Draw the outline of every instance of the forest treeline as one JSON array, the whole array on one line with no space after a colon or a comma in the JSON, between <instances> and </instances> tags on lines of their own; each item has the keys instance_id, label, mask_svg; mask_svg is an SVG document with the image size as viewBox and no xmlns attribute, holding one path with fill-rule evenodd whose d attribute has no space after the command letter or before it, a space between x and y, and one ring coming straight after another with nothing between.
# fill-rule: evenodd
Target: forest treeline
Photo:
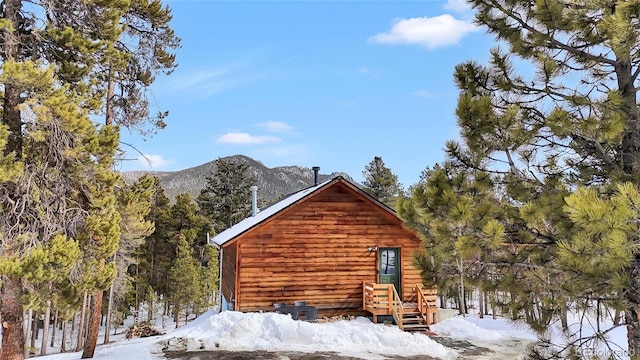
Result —
<instances>
[{"instance_id":1,"label":"forest treeline","mask_svg":"<svg viewBox=\"0 0 640 360\"><path fill-rule=\"evenodd\" d=\"M424 251L414 259L427 285L436 285L445 298L453 299L464 314L469 290L478 289L487 305L539 331L541 341L533 351L535 358L581 359L581 349L598 346L615 326L626 326L629 354L640 360L640 122L638 103L640 67L640 0L469 0L476 23L497 40L486 64L468 60L457 65L452 78L460 92L455 111L461 138L446 143L444 162L427 166L419 182L404 190L378 156L365 168L364 188L385 203L394 207L407 225L422 234ZM169 75L177 65L174 53L181 41L169 26L171 11L158 0L88 0L79 2L7 0L0 2L0 90L0 317L2 321L1 360L23 360L34 328L25 319L50 318L77 326L76 349L81 349L83 358L93 357L100 325L106 314L107 324L147 305L152 310L159 303L177 318L206 309L218 280L216 249L206 244L206 233L214 234L244 218L250 212L249 182L237 181L238 188L225 189L214 174L196 200L182 194L169 204L155 179L146 177L126 186L115 168L121 157L120 131L127 130L148 134L165 128L166 111L150 114L148 92L157 75ZM581 321L597 321L595 335L587 336L566 322L568 312L582 314ZM567 344L549 344L546 331L560 321ZM610 310L613 325L600 324ZM228 173L244 173L233 164L229 164ZM229 208L228 201L247 204ZM46 353L46 341L39 350Z\"/></svg>"},{"instance_id":2,"label":"forest treeline","mask_svg":"<svg viewBox=\"0 0 640 360\"><path fill-rule=\"evenodd\" d=\"M195 200L187 193L177 195L173 202L167 197L157 178L145 174L129 185L120 179L115 184L115 209L119 215L120 239L112 259L115 266L115 275L109 283L106 279L102 289L104 301L99 312L99 324L104 330L104 337L96 343L108 343L110 334L122 329L125 319L133 318L135 323L155 324L157 319L169 316L176 327L219 305L219 249L208 240L216 234L241 221L251 215L252 195L250 189L256 182L248 170L248 165L229 158L220 158L215 161L215 171L206 177L206 186ZM27 354L46 354L48 347L59 346L61 351L81 351L89 340L90 295L81 279L92 274L81 274L80 260L83 255L80 248L70 247L63 241L51 241L42 251L34 249L22 273L25 277L24 305L25 319L25 350ZM365 168L365 190L394 200L402 193L397 179L377 156L372 163L378 166L374 169ZM260 208L271 205L259 200ZM35 277L42 278L36 286Z\"/></svg>"}]
</instances>

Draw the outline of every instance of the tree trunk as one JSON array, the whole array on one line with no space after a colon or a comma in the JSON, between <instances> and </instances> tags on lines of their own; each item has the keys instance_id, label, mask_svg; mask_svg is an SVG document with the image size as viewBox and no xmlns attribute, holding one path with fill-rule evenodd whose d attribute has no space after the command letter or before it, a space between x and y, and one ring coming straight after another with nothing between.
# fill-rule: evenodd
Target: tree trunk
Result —
<instances>
[{"instance_id":1,"label":"tree trunk","mask_svg":"<svg viewBox=\"0 0 640 360\"><path fill-rule=\"evenodd\" d=\"M54 321L54 325L52 329L52 334L51 338L50 347L52 347L55 345L56 329L59 322L59 312L57 309L54 316L55 317Z\"/></svg>"},{"instance_id":2,"label":"tree trunk","mask_svg":"<svg viewBox=\"0 0 640 360\"><path fill-rule=\"evenodd\" d=\"M89 319L87 339L85 345L83 353L81 357L82 359L89 358L93 358L95 351L99 331L99 327L101 316L103 294L103 290L99 290L91 297L91 311Z\"/></svg>"},{"instance_id":3,"label":"tree trunk","mask_svg":"<svg viewBox=\"0 0 640 360\"><path fill-rule=\"evenodd\" d=\"M66 352L66 342L68 325L68 321L64 320L66 321L62 321L62 327L61 346L60 351L62 352Z\"/></svg>"},{"instance_id":4,"label":"tree trunk","mask_svg":"<svg viewBox=\"0 0 640 360\"><path fill-rule=\"evenodd\" d=\"M9 134L8 141L3 152L6 154L14 153L17 161L22 159L22 150L23 146L21 112L19 107L21 102L20 91L9 82L4 82L3 114L1 122L8 126ZM20 61L19 56L20 41L18 31L24 21L20 14L23 3L19 0L4 0L4 17L10 23L14 30L12 31L7 28L3 31L3 39L4 60L13 60Z\"/></svg>"},{"instance_id":5,"label":"tree trunk","mask_svg":"<svg viewBox=\"0 0 640 360\"><path fill-rule=\"evenodd\" d=\"M105 125L112 125L114 117L115 117L114 112L114 102L115 82L113 79L113 67L109 64L108 78L107 95L106 100L106 104Z\"/></svg>"},{"instance_id":6,"label":"tree trunk","mask_svg":"<svg viewBox=\"0 0 640 360\"><path fill-rule=\"evenodd\" d=\"M71 329L69 334L69 338L71 342L70 344L73 348L73 343L74 335L76 330L77 324L76 320L77 316L77 313L74 313L72 318L71 319ZM77 336L76 337L77 339Z\"/></svg>"},{"instance_id":7,"label":"tree trunk","mask_svg":"<svg viewBox=\"0 0 640 360\"><path fill-rule=\"evenodd\" d=\"M75 351L81 351L84 345L84 333L85 323L87 299L88 296L86 291L85 290L82 309L80 317L80 321L78 327L77 343L76 344Z\"/></svg>"},{"instance_id":8,"label":"tree trunk","mask_svg":"<svg viewBox=\"0 0 640 360\"><path fill-rule=\"evenodd\" d=\"M33 323L33 309L28 309L27 314L27 321L24 321L25 326L24 337L25 341L28 339L30 339L31 332L31 328ZM28 344L25 342L25 346Z\"/></svg>"},{"instance_id":9,"label":"tree trunk","mask_svg":"<svg viewBox=\"0 0 640 360\"><path fill-rule=\"evenodd\" d=\"M479 318L484 318L485 309L485 305L484 300L485 299L484 292L481 290L479 290L478 303L479 301L479 308L478 315L479 313Z\"/></svg>"},{"instance_id":10,"label":"tree trunk","mask_svg":"<svg viewBox=\"0 0 640 360\"><path fill-rule=\"evenodd\" d=\"M25 342L24 338L23 307L21 300L22 292L22 286L21 279L11 278L7 276L2 276L2 286L0 289L0 302L2 305L0 308L0 317L2 320L2 338L0 350L0 359L5 360L23 360L25 357Z\"/></svg>"},{"instance_id":11,"label":"tree trunk","mask_svg":"<svg viewBox=\"0 0 640 360\"><path fill-rule=\"evenodd\" d=\"M41 344L40 355L42 356L46 355L47 351L47 342L49 341L48 337L49 333L49 326L51 315L51 302L49 299L46 303L46 305L45 314L43 324L43 334Z\"/></svg>"},{"instance_id":12,"label":"tree trunk","mask_svg":"<svg viewBox=\"0 0 640 360\"><path fill-rule=\"evenodd\" d=\"M602 315L601 314L601 300L599 299L597 299L596 304L596 320L597 332L600 332L600 319Z\"/></svg>"},{"instance_id":13,"label":"tree trunk","mask_svg":"<svg viewBox=\"0 0 640 360\"><path fill-rule=\"evenodd\" d=\"M633 307L625 310L625 319L627 327L628 344L628 348L629 354L631 359L640 359L640 322L638 318L639 313L637 307Z\"/></svg>"},{"instance_id":14,"label":"tree trunk","mask_svg":"<svg viewBox=\"0 0 640 360\"><path fill-rule=\"evenodd\" d=\"M566 304L566 302L561 305L561 315L560 313L561 319L561 324L562 328L564 331L568 331L569 330L568 323L568 312Z\"/></svg>"},{"instance_id":15,"label":"tree trunk","mask_svg":"<svg viewBox=\"0 0 640 360\"><path fill-rule=\"evenodd\" d=\"M152 291L148 291L147 297L148 309L147 316L147 320L150 324L152 322L154 313L154 309L155 303L153 297L154 297L154 293Z\"/></svg>"},{"instance_id":16,"label":"tree trunk","mask_svg":"<svg viewBox=\"0 0 640 360\"><path fill-rule=\"evenodd\" d=\"M39 316L39 311L35 311L33 319L31 336L30 341L30 347L34 349L36 345L36 341L39 330L38 322Z\"/></svg>"},{"instance_id":17,"label":"tree trunk","mask_svg":"<svg viewBox=\"0 0 640 360\"><path fill-rule=\"evenodd\" d=\"M484 316L485 315L489 315L489 308L490 304L489 295L487 292L483 291L484 313L483 311Z\"/></svg>"},{"instance_id":18,"label":"tree trunk","mask_svg":"<svg viewBox=\"0 0 640 360\"><path fill-rule=\"evenodd\" d=\"M466 307L464 297L465 296L464 289L464 276L462 272L460 274L460 278L458 294L459 308L459 313L464 317L466 314Z\"/></svg>"},{"instance_id":19,"label":"tree trunk","mask_svg":"<svg viewBox=\"0 0 640 360\"><path fill-rule=\"evenodd\" d=\"M175 305L174 303L174 316L175 328L178 328L179 326L179 320L180 306L178 302L177 301Z\"/></svg>"},{"instance_id":20,"label":"tree trunk","mask_svg":"<svg viewBox=\"0 0 640 360\"><path fill-rule=\"evenodd\" d=\"M111 323L112 312L113 300L114 292L115 280L113 281L111 285L109 292L108 306L107 311L105 329L104 340L103 344L108 344L109 342L110 327Z\"/></svg>"}]
</instances>

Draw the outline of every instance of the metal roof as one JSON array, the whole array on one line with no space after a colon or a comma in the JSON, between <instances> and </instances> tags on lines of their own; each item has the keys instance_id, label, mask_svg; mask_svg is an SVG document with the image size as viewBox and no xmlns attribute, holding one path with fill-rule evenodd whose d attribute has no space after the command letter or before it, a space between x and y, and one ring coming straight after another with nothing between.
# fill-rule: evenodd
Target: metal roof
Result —
<instances>
[{"instance_id":1,"label":"metal roof","mask_svg":"<svg viewBox=\"0 0 640 360\"><path fill-rule=\"evenodd\" d=\"M251 216L245 219L220 233L213 238L212 241L219 246L221 246L266 220L283 210L294 204L300 200L324 187L333 181L343 177L336 177L305 189L301 190L290 195L278 202L258 212L255 216Z\"/></svg>"}]
</instances>

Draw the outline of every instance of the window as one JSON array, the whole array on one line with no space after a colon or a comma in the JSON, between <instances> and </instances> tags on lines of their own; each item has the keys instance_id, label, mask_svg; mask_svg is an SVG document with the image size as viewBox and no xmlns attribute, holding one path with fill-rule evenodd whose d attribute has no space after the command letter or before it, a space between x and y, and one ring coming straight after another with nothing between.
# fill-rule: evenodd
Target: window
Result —
<instances>
[{"instance_id":1,"label":"window","mask_svg":"<svg viewBox=\"0 0 640 360\"><path fill-rule=\"evenodd\" d=\"M395 266L396 268L395 249L381 249L381 264L380 268L381 274L390 275L395 275L396 271Z\"/></svg>"}]
</instances>

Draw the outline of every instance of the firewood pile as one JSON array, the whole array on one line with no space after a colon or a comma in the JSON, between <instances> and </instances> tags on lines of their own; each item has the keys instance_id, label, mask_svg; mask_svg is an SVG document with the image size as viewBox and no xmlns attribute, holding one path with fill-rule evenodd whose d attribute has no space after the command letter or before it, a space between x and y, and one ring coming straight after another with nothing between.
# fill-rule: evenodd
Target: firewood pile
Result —
<instances>
[{"instance_id":1,"label":"firewood pile","mask_svg":"<svg viewBox=\"0 0 640 360\"><path fill-rule=\"evenodd\" d=\"M356 317L354 316L333 316L329 317L321 317L323 318L317 320L316 322L321 323L325 323L338 321L343 320L355 320Z\"/></svg>"},{"instance_id":2,"label":"firewood pile","mask_svg":"<svg viewBox=\"0 0 640 360\"><path fill-rule=\"evenodd\" d=\"M126 339L137 337L147 337L159 335L162 335L163 333L157 330L150 325L146 324L135 324L129 328L126 333Z\"/></svg>"}]
</instances>

